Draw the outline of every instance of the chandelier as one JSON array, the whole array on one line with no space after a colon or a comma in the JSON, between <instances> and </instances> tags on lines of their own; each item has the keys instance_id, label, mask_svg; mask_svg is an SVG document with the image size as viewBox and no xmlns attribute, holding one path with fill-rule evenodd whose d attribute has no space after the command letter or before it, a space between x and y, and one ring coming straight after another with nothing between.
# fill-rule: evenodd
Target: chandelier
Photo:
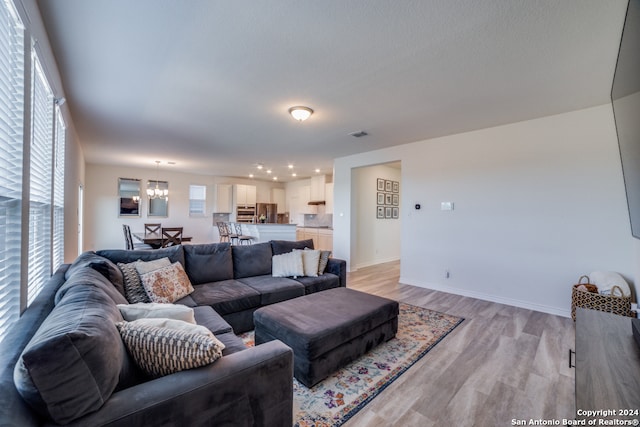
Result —
<instances>
[{"instance_id":1,"label":"chandelier","mask_svg":"<svg viewBox=\"0 0 640 427\"><path fill-rule=\"evenodd\" d=\"M159 167L160 161L156 159L156 173L155 188L147 188L147 194L150 199L168 199L168 188L162 189L159 188L159 182L158 178L159 174Z\"/></svg>"}]
</instances>

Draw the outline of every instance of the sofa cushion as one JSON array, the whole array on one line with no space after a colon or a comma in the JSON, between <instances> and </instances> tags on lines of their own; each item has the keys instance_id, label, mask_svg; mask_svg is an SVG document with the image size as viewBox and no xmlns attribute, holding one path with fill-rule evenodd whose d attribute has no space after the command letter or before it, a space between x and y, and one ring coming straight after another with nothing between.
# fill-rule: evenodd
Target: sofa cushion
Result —
<instances>
[{"instance_id":1,"label":"sofa cushion","mask_svg":"<svg viewBox=\"0 0 640 427\"><path fill-rule=\"evenodd\" d=\"M224 242L220 243L193 245L188 245L184 246L185 263L185 269L193 285L224 280L233 279L233 262L230 243Z\"/></svg>"},{"instance_id":2,"label":"sofa cushion","mask_svg":"<svg viewBox=\"0 0 640 427\"><path fill-rule=\"evenodd\" d=\"M74 272L57 291L54 299L54 303L57 304L62 300L66 293L73 289L76 286L83 286L97 288L101 290L110 297L114 304L121 304L127 302L123 295L117 290L109 280L96 270L90 267L79 267L81 268L76 268Z\"/></svg>"},{"instance_id":3,"label":"sofa cushion","mask_svg":"<svg viewBox=\"0 0 640 427\"><path fill-rule=\"evenodd\" d=\"M218 335L233 331L231 326L210 306L200 306L193 308L193 311L196 323L207 328L215 335L219 338Z\"/></svg>"},{"instance_id":4,"label":"sofa cushion","mask_svg":"<svg viewBox=\"0 0 640 427\"><path fill-rule=\"evenodd\" d=\"M129 322L120 322L116 325L128 350L140 368L151 377L158 377L210 364L221 357L225 345L221 342L205 327L171 319L155 319L147 318Z\"/></svg>"},{"instance_id":5,"label":"sofa cushion","mask_svg":"<svg viewBox=\"0 0 640 427\"><path fill-rule=\"evenodd\" d=\"M216 338L222 342L226 346L222 354L224 356L248 349L240 337L236 335L232 332L228 332L220 335L216 335Z\"/></svg>"},{"instance_id":6,"label":"sofa cushion","mask_svg":"<svg viewBox=\"0 0 640 427\"><path fill-rule=\"evenodd\" d=\"M144 288L152 302L165 303L172 303L193 292L193 288L185 271L180 262L176 262L171 265L142 274L140 278Z\"/></svg>"},{"instance_id":7,"label":"sofa cushion","mask_svg":"<svg viewBox=\"0 0 640 427\"><path fill-rule=\"evenodd\" d=\"M226 281L215 282L207 284L194 285L194 291L191 296L198 305L205 305L210 306L218 313L223 316L230 313L240 312L249 309L259 307L261 303L261 298L260 293L247 285L236 280L224 280Z\"/></svg>"},{"instance_id":8,"label":"sofa cushion","mask_svg":"<svg viewBox=\"0 0 640 427\"><path fill-rule=\"evenodd\" d=\"M304 248L314 249L313 240L311 239L307 239L305 240L294 241L280 240L271 240L269 243L271 244L273 255L277 255L290 252L296 249L306 249Z\"/></svg>"},{"instance_id":9,"label":"sofa cushion","mask_svg":"<svg viewBox=\"0 0 640 427\"><path fill-rule=\"evenodd\" d=\"M264 242L251 245L232 246L232 250L234 277L236 279L247 277L258 276L267 274L271 275L272 261L272 251L270 242Z\"/></svg>"},{"instance_id":10,"label":"sofa cushion","mask_svg":"<svg viewBox=\"0 0 640 427\"><path fill-rule=\"evenodd\" d=\"M272 259L272 277L292 277L303 276L305 272L302 251L295 251L287 253L273 256Z\"/></svg>"},{"instance_id":11,"label":"sofa cushion","mask_svg":"<svg viewBox=\"0 0 640 427\"><path fill-rule=\"evenodd\" d=\"M340 287L339 277L334 274L330 273L325 273L316 277L299 277L294 279L302 284L305 288L305 294L309 294L322 291L329 289Z\"/></svg>"},{"instance_id":12,"label":"sofa cushion","mask_svg":"<svg viewBox=\"0 0 640 427\"><path fill-rule=\"evenodd\" d=\"M117 306L121 313L125 321L132 321L143 318L167 318L184 321L190 323L195 324L196 322L193 308L187 307L183 305L176 304L154 303L137 303L135 304L118 304Z\"/></svg>"},{"instance_id":13,"label":"sofa cushion","mask_svg":"<svg viewBox=\"0 0 640 427\"><path fill-rule=\"evenodd\" d=\"M183 245L177 245L171 247L152 250L133 250L113 249L96 251L97 255L102 256L110 260L114 263L130 263L138 260L147 261L155 260L161 258L168 257L172 263L175 262L180 262L184 267L185 263Z\"/></svg>"},{"instance_id":14,"label":"sofa cushion","mask_svg":"<svg viewBox=\"0 0 640 427\"><path fill-rule=\"evenodd\" d=\"M98 287L81 285L69 287L25 348L14 369L14 381L18 391L34 410L60 424L66 424L101 407L117 387L121 377L127 375L129 359L115 324L123 319L111 297Z\"/></svg>"},{"instance_id":15,"label":"sofa cushion","mask_svg":"<svg viewBox=\"0 0 640 427\"><path fill-rule=\"evenodd\" d=\"M124 281L122 273L115 263L104 257L98 255L92 251L85 251L74 260L65 274L65 278L68 279L74 274L76 270L85 267L89 267L97 271L110 281L121 294L125 296L124 289Z\"/></svg>"},{"instance_id":16,"label":"sofa cushion","mask_svg":"<svg viewBox=\"0 0 640 427\"><path fill-rule=\"evenodd\" d=\"M281 277L274 277L270 275L262 275L264 276L249 277L240 279L240 281L260 293L261 298L260 302L263 306L298 297L303 296L305 292L304 287L300 282L292 279Z\"/></svg>"}]
</instances>

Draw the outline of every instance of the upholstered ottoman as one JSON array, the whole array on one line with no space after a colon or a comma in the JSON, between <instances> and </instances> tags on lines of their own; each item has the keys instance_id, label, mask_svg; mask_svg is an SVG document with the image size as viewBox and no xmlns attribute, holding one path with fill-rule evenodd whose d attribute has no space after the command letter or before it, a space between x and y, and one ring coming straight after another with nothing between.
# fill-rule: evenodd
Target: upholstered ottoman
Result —
<instances>
[{"instance_id":1,"label":"upholstered ottoman","mask_svg":"<svg viewBox=\"0 0 640 427\"><path fill-rule=\"evenodd\" d=\"M276 339L281 340L294 350L294 376L307 387L313 386L341 367L356 359L376 346L394 337L397 331L399 307L396 301L346 288L337 288L311 294L260 308L254 313L255 335L256 345Z\"/></svg>"}]
</instances>

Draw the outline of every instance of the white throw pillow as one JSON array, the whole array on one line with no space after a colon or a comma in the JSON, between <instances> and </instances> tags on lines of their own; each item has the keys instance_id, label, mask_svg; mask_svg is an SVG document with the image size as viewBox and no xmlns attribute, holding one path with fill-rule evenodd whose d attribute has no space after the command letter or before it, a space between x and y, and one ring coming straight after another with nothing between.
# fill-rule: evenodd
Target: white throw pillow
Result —
<instances>
[{"instance_id":1,"label":"white throw pillow","mask_svg":"<svg viewBox=\"0 0 640 427\"><path fill-rule=\"evenodd\" d=\"M166 318L184 321L192 324L196 323L193 309L184 305L163 303L137 303L135 304L119 304L117 305L125 321L132 321L145 318Z\"/></svg>"},{"instance_id":2,"label":"white throw pillow","mask_svg":"<svg viewBox=\"0 0 640 427\"><path fill-rule=\"evenodd\" d=\"M317 277L318 275L319 263L321 255L321 251L305 248L305 250L293 250L302 252L304 275L305 276Z\"/></svg>"},{"instance_id":3,"label":"white throw pillow","mask_svg":"<svg viewBox=\"0 0 640 427\"><path fill-rule=\"evenodd\" d=\"M279 255L274 255L272 258L272 277L296 277L304 275L304 269L302 255L302 251L292 251L292 252Z\"/></svg>"}]
</instances>

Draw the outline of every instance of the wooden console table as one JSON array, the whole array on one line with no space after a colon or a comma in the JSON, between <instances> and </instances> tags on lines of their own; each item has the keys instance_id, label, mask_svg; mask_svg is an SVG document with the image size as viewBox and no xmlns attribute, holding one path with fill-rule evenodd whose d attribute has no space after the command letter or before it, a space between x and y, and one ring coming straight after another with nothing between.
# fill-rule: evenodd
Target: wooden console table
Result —
<instances>
[{"instance_id":1,"label":"wooden console table","mask_svg":"<svg viewBox=\"0 0 640 427\"><path fill-rule=\"evenodd\" d=\"M640 411L640 348L633 338L631 318L589 309L577 308L576 312L575 359L575 369L576 419L608 419L629 420L640 419L637 411ZM615 414L589 416L584 411L611 410Z\"/></svg>"}]
</instances>

